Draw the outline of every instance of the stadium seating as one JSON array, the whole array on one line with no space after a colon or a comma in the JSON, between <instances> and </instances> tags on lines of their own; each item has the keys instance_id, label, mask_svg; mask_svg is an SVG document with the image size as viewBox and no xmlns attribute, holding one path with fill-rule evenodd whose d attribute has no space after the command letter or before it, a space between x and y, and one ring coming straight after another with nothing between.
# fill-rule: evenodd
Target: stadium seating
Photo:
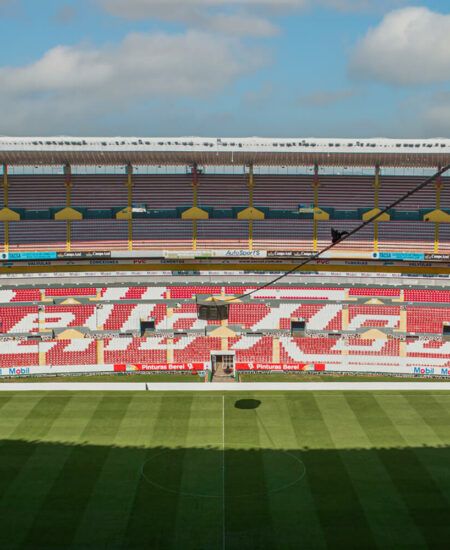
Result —
<instances>
[{"instance_id":1,"label":"stadium seating","mask_svg":"<svg viewBox=\"0 0 450 550\"><path fill-rule=\"evenodd\" d=\"M121 338L106 338L104 344L104 359L106 364L127 363L166 363L167 360L166 345L159 340L155 343L154 339L139 338L123 337ZM153 350L152 344L159 347Z\"/></svg>"},{"instance_id":2,"label":"stadium seating","mask_svg":"<svg viewBox=\"0 0 450 550\"><path fill-rule=\"evenodd\" d=\"M39 346L39 351L45 351L46 365L93 365L97 363L96 345L96 341L88 338L83 339L63 340L44 342Z\"/></svg>"},{"instance_id":3,"label":"stadium seating","mask_svg":"<svg viewBox=\"0 0 450 550\"><path fill-rule=\"evenodd\" d=\"M297 250L312 251L313 247L313 225L312 220L286 219L269 219L261 221L254 221L253 242L255 250ZM329 233L326 239L330 240Z\"/></svg>"},{"instance_id":4,"label":"stadium seating","mask_svg":"<svg viewBox=\"0 0 450 550\"><path fill-rule=\"evenodd\" d=\"M236 335L222 338L203 335L221 322L197 319L195 296L235 296L255 288L248 285L182 285L170 284L166 286L71 287L7 289L0 290L0 321L1 325L0 354L0 368L29 367L40 365L95 365L100 359L107 364L126 364L209 361L212 352L233 353L237 362L271 363L280 361L287 363L297 362L358 365L362 356L372 365L406 364L430 367L445 364L450 354L450 343L441 340L443 321L450 321L450 291L435 289L366 288L277 286L265 289L253 295L251 300L230 303L228 326ZM290 336L291 319L306 319L308 333L300 339ZM140 337L141 320L155 320L155 336ZM67 329L79 329L86 337L51 339ZM42 341L21 339L38 334L42 337ZM385 303L364 303L372 298L381 299ZM420 340L407 339L410 334L421 335ZM367 331L373 328L381 330L370 337ZM125 336L111 337L111 333L129 333ZM56 303L75 299L78 303ZM187 333L180 337L176 331ZM160 331L171 331L170 336Z\"/></svg>"},{"instance_id":5,"label":"stadium seating","mask_svg":"<svg viewBox=\"0 0 450 550\"><path fill-rule=\"evenodd\" d=\"M197 249L248 249L249 243L249 237L248 222L240 220L212 219L210 220L201 220L197 222L198 239L197 244Z\"/></svg>"},{"instance_id":6,"label":"stadium seating","mask_svg":"<svg viewBox=\"0 0 450 550\"><path fill-rule=\"evenodd\" d=\"M2 334L14 334L12 333L21 334L30 334L38 332L38 306L24 306L22 307L0 307L0 329Z\"/></svg>"},{"instance_id":7,"label":"stadium seating","mask_svg":"<svg viewBox=\"0 0 450 550\"><path fill-rule=\"evenodd\" d=\"M132 222L132 245L135 250L192 249L194 242L193 222L180 219L181 211L193 205L192 174L140 175L135 171L133 178L132 203L143 204L152 211L164 211L178 217L134 218ZM253 222L253 246L255 250L313 250L313 219L292 219L284 218L286 212L296 212L300 204L311 205L314 201L313 175L254 175L253 205L279 212L280 219L267 218ZM125 175L102 174L92 175L73 174L70 204L86 213L87 209L101 211L110 219L85 219L71 222L71 249L75 251L86 250L128 250L128 221L113 219L117 212L128 205L128 192ZM25 219L9 223L9 247L11 251L40 250L62 251L68 249L66 222L52 220L56 211L66 207L66 191L63 175L10 175L9 204L11 208L39 211L50 219ZM200 175L197 194L198 206L216 210L220 219L213 215L207 220L198 220L196 248L246 249L249 245L249 222L229 217L232 208L245 208L249 203L248 174L230 175L205 173ZM355 212L355 219L320 220L317 224L319 248L330 242L330 230L332 226L348 231L355 227L363 212L374 208L375 192L373 185L375 176L345 175L319 175L318 206L330 210ZM394 220L378 223L378 251L434 252L435 223ZM380 175L379 206L384 206L422 181L424 177L388 176ZM436 209L436 188L429 186L398 205L398 212L413 212L420 221L424 213ZM372 250L374 243L373 225L337 246L343 250ZM450 252L450 224L441 223L439 229L439 252ZM441 209L450 208L450 178L443 178L444 184L441 193ZM3 249L4 224L0 222L0 241Z\"/></svg>"}]
</instances>

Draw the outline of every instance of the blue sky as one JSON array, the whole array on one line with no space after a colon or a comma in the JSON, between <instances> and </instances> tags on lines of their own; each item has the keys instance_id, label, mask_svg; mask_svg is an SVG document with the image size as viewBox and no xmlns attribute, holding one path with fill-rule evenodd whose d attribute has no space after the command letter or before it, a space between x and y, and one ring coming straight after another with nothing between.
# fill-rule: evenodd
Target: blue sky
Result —
<instances>
[{"instance_id":1,"label":"blue sky","mask_svg":"<svg viewBox=\"0 0 450 550\"><path fill-rule=\"evenodd\" d=\"M447 0L149 0L0 0L0 102L2 135L176 135L366 137L450 137L450 6Z\"/></svg>"}]
</instances>

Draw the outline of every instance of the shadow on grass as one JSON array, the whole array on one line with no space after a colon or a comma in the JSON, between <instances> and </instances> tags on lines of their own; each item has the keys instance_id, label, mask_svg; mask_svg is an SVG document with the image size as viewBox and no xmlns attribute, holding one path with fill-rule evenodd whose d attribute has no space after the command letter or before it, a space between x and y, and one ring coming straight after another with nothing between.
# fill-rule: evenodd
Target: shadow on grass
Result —
<instances>
[{"instance_id":1,"label":"shadow on grass","mask_svg":"<svg viewBox=\"0 0 450 550\"><path fill-rule=\"evenodd\" d=\"M0 444L0 548L170 548L197 549L222 548L225 539L226 549L321 548L393 548L401 546L444 548L449 540L448 504L449 482L445 472L449 458L449 447L435 448L324 450L222 449L212 448L152 448L101 446L3 440Z\"/></svg>"},{"instance_id":2,"label":"shadow on grass","mask_svg":"<svg viewBox=\"0 0 450 550\"><path fill-rule=\"evenodd\" d=\"M251 399L240 399L235 402L235 408L241 409L245 409L249 410L258 408L261 404L261 400Z\"/></svg>"}]
</instances>

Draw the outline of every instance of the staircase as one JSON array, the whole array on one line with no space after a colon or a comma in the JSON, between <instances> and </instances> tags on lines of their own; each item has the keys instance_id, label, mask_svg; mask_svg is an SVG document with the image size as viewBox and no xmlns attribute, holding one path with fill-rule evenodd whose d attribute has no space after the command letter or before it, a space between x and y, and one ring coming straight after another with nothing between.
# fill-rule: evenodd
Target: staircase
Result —
<instances>
[{"instance_id":1,"label":"staircase","mask_svg":"<svg viewBox=\"0 0 450 550\"><path fill-rule=\"evenodd\" d=\"M225 383L223 382L229 383L227 382L232 383L236 382L232 369L227 369L222 365L218 366L217 366L216 370L213 375L212 378L212 383L216 382Z\"/></svg>"}]
</instances>

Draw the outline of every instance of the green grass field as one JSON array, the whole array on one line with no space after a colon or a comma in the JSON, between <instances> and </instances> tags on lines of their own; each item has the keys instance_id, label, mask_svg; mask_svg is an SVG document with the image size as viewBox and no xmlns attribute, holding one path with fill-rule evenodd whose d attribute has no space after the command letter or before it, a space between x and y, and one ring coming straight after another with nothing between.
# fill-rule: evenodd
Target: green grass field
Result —
<instances>
[{"instance_id":1,"label":"green grass field","mask_svg":"<svg viewBox=\"0 0 450 550\"><path fill-rule=\"evenodd\" d=\"M93 392L86 393L0 392L0 548L102 549L131 548L200 550L205 549L245 550L249 549L374 548L447 548L450 539L449 498L450 393L429 391L343 392L232 392L222 393L178 392Z\"/></svg>"}]
</instances>

